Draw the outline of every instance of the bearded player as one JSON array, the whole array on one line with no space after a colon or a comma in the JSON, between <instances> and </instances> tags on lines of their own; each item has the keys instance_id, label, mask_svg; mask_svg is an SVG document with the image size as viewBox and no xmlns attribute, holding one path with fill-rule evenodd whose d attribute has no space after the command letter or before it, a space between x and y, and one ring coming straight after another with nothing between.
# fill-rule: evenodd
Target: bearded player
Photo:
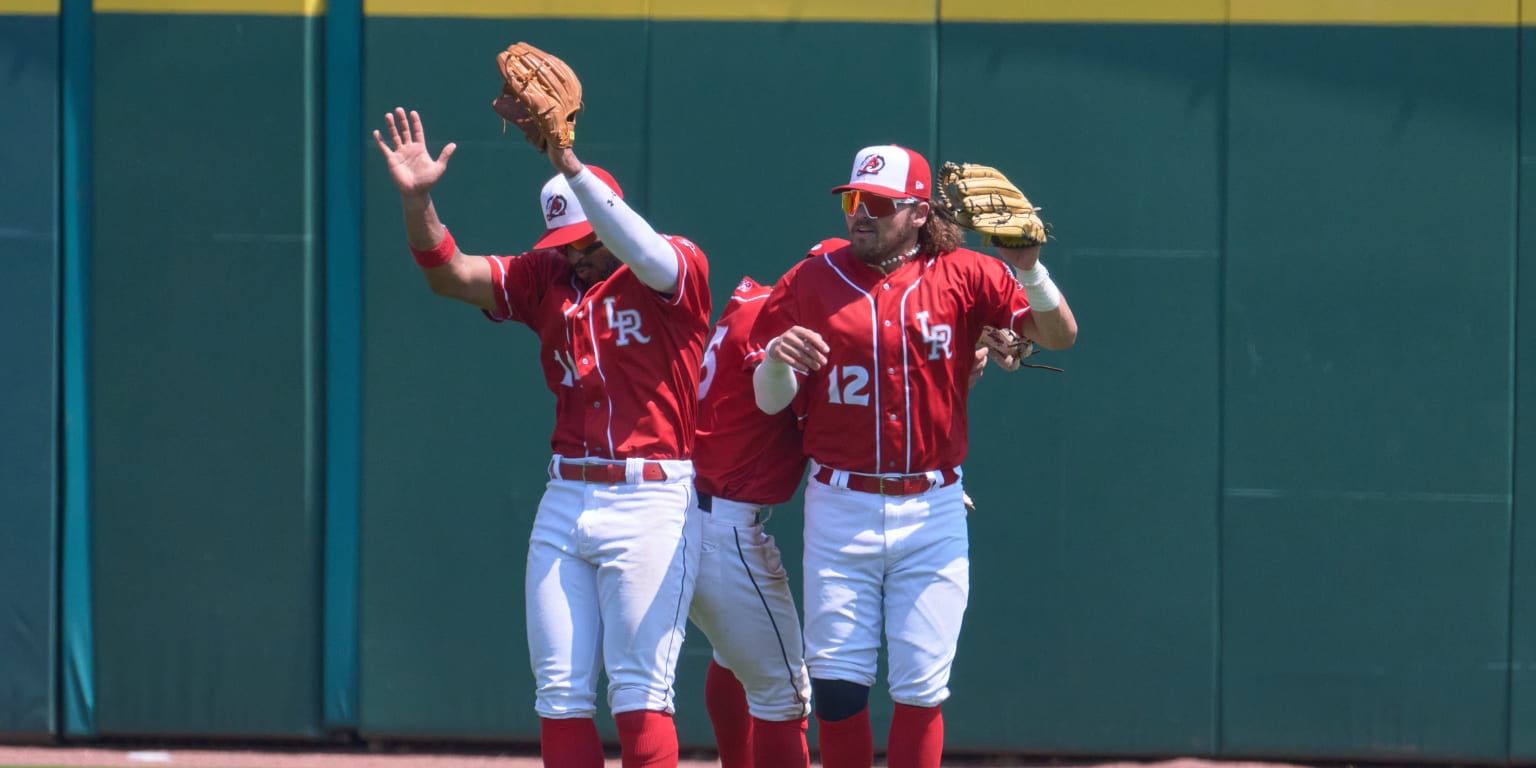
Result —
<instances>
[{"instance_id":1,"label":"bearded player","mask_svg":"<svg viewBox=\"0 0 1536 768\"><path fill-rule=\"evenodd\" d=\"M1068 305L1038 258L1044 227L1035 241L1009 240L1020 247L998 247L1000 260L963 248L963 233L947 210L931 204L933 181L927 160L907 148L882 144L858 152L848 184L838 186L851 246L801 262L777 283L751 336L767 353L753 375L756 401L766 413L779 413L791 404L804 415L804 447L812 462L805 497L804 636L825 768L870 768L874 758L867 704L883 636L887 645L889 689L895 704L886 756L890 768L938 768L943 754L943 704L968 596L969 554L961 465L967 452L967 385L977 361L972 344L986 326L1007 329L1048 349L1064 349L1076 340L1076 324ZM987 220L1014 224L1035 214L1015 188L1019 209ZM990 197L965 198L979 213Z\"/></svg>"}]
</instances>

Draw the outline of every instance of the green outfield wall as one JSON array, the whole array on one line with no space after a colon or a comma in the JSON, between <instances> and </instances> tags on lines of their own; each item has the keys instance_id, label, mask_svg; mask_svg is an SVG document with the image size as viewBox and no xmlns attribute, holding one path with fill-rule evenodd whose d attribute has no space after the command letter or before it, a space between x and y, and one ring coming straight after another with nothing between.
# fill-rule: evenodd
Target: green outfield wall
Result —
<instances>
[{"instance_id":1,"label":"green outfield wall","mask_svg":"<svg viewBox=\"0 0 1536 768\"><path fill-rule=\"evenodd\" d=\"M443 5L387 0L328 7L306 0L101 0L91 10L0 6L0 36L23 66L0 70L0 91L35 107L21 123L28 151L0 156L27 182L4 191L0 351L26 364L1 369L0 451L0 570L0 672L0 734L480 742L536 740L521 598L527 535L544 483L552 416L531 332L431 295L405 249L398 200L368 135L396 105L421 111L432 147L459 146L433 200L464 251L518 253L542 231L536 192L553 170L491 111L497 51L523 39L567 57L586 87L578 151L615 174L631 203L661 231L690 237L709 255L716 306L744 274L769 282L843 222L830 194L861 146L896 141L943 160L996 164L1022 185L1057 232L1044 256L1082 326L1077 348L1042 358L1066 371L989 372L972 395L973 592L945 719L949 751L1064 756L1205 756L1400 762L1536 763L1536 537L1529 345L1536 335L1532 153L1536 143L1536 0L1280 2L1276 0L1055 0L994 9L974 0L750 4L724 8L694 0L457 0ZM88 173L57 159L62 78L47 66L80 22L90 26ZM683 649L677 721L685 745L710 746L701 685L710 650L696 631ZM798 585L801 513L795 501L770 523ZM82 232L57 224L58 189L85 188L91 213ZM870 704L880 741L892 707L880 687ZM61 595L58 573L88 573L88 590ZM79 361L58 338L83 337Z\"/></svg>"},{"instance_id":2,"label":"green outfield wall","mask_svg":"<svg viewBox=\"0 0 1536 768\"><path fill-rule=\"evenodd\" d=\"M319 137L314 20L304 17L97 14L94 248L92 255L92 512L97 734L318 735L321 615L318 396L316 143ZM131 68L110 65L116 58L134 62Z\"/></svg>"},{"instance_id":3,"label":"green outfield wall","mask_svg":"<svg viewBox=\"0 0 1536 768\"><path fill-rule=\"evenodd\" d=\"M1536 146L1536 54L1536 30L1528 26L1520 29L1520 85L1518 107L1520 163L1515 180L1518 201L1516 222L1517 244L1514 340L1513 348L1516 412L1514 421L1513 510L1511 533L1511 573L1510 724L1510 757L1523 760L1536 759L1536 414L1532 413L1532 404L1536 404L1536 362L1529 353L1519 354L1536 332L1536 205L1536 162L1532 148ZM1527 7L1526 20L1536 19Z\"/></svg>"},{"instance_id":4,"label":"green outfield wall","mask_svg":"<svg viewBox=\"0 0 1536 768\"><path fill-rule=\"evenodd\" d=\"M7 138L0 147L0 247L0 379L0 505L0 737L45 738L55 730L56 650L56 518L59 476L58 449L59 324L60 308L58 219L59 107L59 26L56 12L0 17L0 103L28 106L7 119Z\"/></svg>"},{"instance_id":5,"label":"green outfield wall","mask_svg":"<svg viewBox=\"0 0 1536 768\"><path fill-rule=\"evenodd\" d=\"M1237 28L1232 32L1225 299L1221 662L1222 740L1226 749L1259 754L1295 753L1286 732L1305 729L1316 757L1362 747L1393 757L1438 754L1493 760L1503 756L1503 738L1487 724L1507 720L1509 676L1495 660L1509 648L1512 468L1509 459L1516 402L1511 386L1517 198L1519 49L1513 30L1390 30ZM1278 218L1307 222L1326 237L1295 242L1268 229ZM1431 199L1435 220L1460 222L1456 232L1402 212ZM1454 73L1439 65L1445 56L1459 62ZM1455 268L1442 272L1442 255L1451 255ZM1436 365L1439 351L1460 364Z\"/></svg>"}]
</instances>

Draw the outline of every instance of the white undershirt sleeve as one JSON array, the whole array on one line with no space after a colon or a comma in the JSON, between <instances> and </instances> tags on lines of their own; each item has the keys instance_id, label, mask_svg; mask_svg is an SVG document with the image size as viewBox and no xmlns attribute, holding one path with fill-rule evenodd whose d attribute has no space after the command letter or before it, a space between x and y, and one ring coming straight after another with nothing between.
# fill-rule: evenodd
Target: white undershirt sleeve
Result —
<instances>
[{"instance_id":1,"label":"white undershirt sleeve","mask_svg":"<svg viewBox=\"0 0 1536 768\"><path fill-rule=\"evenodd\" d=\"M798 392L799 382L796 373L787 363L770 358L763 361L753 372L753 380L755 401L760 410L768 414L776 414L788 406Z\"/></svg>"},{"instance_id":2,"label":"white undershirt sleeve","mask_svg":"<svg viewBox=\"0 0 1536 768\"><path fill-rule=\"evenodd\" d=\"M568 180L598 238L647 285L661 293L672 294L678 290L679 276L678 255L672 246L600 179L584 167L577 175Z\"/></svg>"}]
</instances>

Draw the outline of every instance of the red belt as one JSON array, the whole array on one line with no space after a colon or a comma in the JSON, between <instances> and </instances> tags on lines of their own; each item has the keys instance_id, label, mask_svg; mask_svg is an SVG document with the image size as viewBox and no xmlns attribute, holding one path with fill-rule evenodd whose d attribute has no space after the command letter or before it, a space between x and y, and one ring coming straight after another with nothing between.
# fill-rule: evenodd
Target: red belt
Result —
<instances>
[{"instance_id":1,"label":"red belt","mask_svg":"<svg viewBox=\"0 0 1536 768\"><path fill-rule=\"evenodd\" d=\"M584 482L614 484L621 484L629 482L625 463L584 464L561 462L558 467L558 474L561 479ZM642 479L646 481L659 481L668 479L663 465L647 462L642 467Z\"/></svg>"},{"instance_id":2,"label":"red belt","mask_svg":"<svg viewBox=\"0 0 1536 768\"><path fill-rule=\"evenodd\" d=\"M919 494L935 488L947 486L959 481L959 474L951 469L944 469L942 473L942 482L935 485L928 474L895 475L872 475L846 472L846 487L851 490L873 494L889 496L906 496ZM833 485L834 470L823 465L813 477L824 484Z\"/></svg>"}]
</instances>

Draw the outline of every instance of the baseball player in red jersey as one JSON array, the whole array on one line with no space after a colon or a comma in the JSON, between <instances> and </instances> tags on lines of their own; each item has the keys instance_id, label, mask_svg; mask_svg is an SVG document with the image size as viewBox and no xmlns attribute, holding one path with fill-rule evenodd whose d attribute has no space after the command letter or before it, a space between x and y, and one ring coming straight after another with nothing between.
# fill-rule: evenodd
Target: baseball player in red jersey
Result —
<instances>
[{"instance_id":1,"label":"baseball player in red jersey","mask_svg":"<svg viewBox=\"0 0 1536 768\"><path fill-rule=\"evenodd\" d=\"M938 768L944 739L940 705L949 696L948 682L968 595L968 539L960 467L967 453L967 384L977 360L972 347L985 324L1013 330L1050 350L1069 347L1077 335L1072 312L1039 260L1039 248L999 249L1002 261L963 248L963 232L929 200L932 181L927 160L907 148L884 144L859 151L849 183L832 190L841 194L851 246L798 264L776 284L751 336L768 354L754 374L755 398L764 412L777 413L793 402L804 414L804 447L812 461L805 497L804 635L825 768L869 768L874 758L867 703L883 635L887 638L889 690L895 703L887 759L890 768Z\"/></svg>"},{"instance_id":2,"label":"baseball player in red jersey","mask_svg":"<svg viewBox=\"0 0 1536 768\"><path fill-rule=\"evenodd\" d=\"M685 238L661 235L624 203L619 186L606 172L581 163L570 149L547 149L557 173L542 190L541 203L548 229L529 252L514 256L464 255L438 217L429 195L456 147L450 142L434 160L427 149L420 116L397 108L387 119L389 140L373 132L402 198L408 243L434 293L475 305L496 321L516 320L537 333L544 376L557 401L548 484L534 520L526 569L526 618L544 765L553 768L601 768L605 761L594 719L598 674L607 672L607 701L617 723L625 768L676 767L678 760L672 686L699 564L699 517L694 501L692 456L699 376L711 309L705 255Z\"/></svg>"},{"instance_id":3,"label":"baseball player in red jersey","mask_svg":"<svg viewBox=\"0 0 1536 768\"><path fill-rule=\"evenodd\" d=\"M787 409L770 416L756 407L751 374L764 355L748 345L749 333L771 289L744 276L718 319L706 348L699 391L699 414L695 465L699 503L704 513L700 577L689 616L714 646L714 655L706 676L706 704L723 768L789 768L810 765L805 733L811 692L804 662L799 619L778 548L762 526L770 507L788 501L802 482L807 463L795 414ZM844 240L818 242L807 257L846 245Z\"/></svg>"}]
</instances>

